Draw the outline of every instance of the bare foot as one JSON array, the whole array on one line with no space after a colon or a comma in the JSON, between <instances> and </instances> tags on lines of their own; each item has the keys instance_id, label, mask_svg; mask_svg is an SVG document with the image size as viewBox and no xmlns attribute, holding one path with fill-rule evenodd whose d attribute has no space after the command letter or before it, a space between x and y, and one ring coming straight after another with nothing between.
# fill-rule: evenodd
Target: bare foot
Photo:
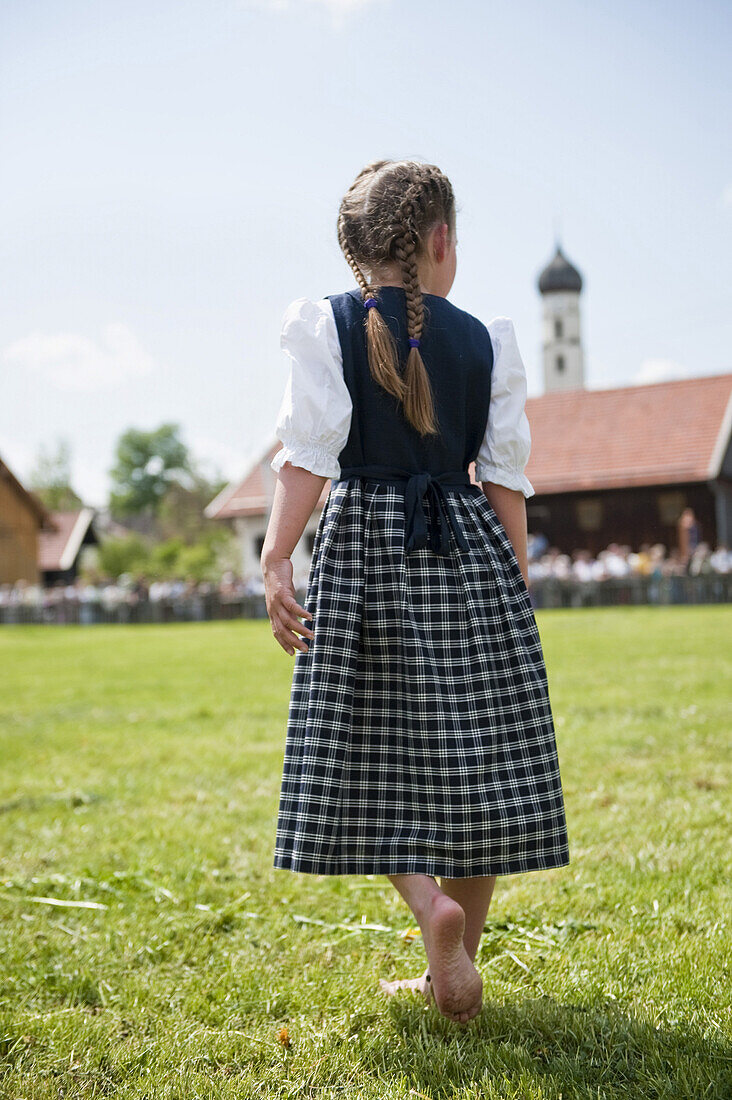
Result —
<instances>
[{"instance_id":1,"label":"bare foot","mask_svg":"<svg viewBox=\"0 0 732 1100\"><path fill-rule=\"evenodd\" d=\"M381 989L386 995L391 996L402 989L412 990L421 994L426 1004L429 1004L433 995L433 991L429 968L419 977L411 979L402 979L389 982L384 979L379 979Z\"/></svg>"},{"instance_id":2,"label":"bare foot","mask_svg":"<svg viewBox=\"0 0 732 1100\"><path fill-rule=\"evenodd\" d=\"M478 1014L482 1006L482 979L466 952L463 942L465 926L465 912L458 903L442 893L437 893L432 898L420 924L427 954L434 998L439 1011L448 1018L461 1023L467 1022Z\"/></svg>"}]
</instances>

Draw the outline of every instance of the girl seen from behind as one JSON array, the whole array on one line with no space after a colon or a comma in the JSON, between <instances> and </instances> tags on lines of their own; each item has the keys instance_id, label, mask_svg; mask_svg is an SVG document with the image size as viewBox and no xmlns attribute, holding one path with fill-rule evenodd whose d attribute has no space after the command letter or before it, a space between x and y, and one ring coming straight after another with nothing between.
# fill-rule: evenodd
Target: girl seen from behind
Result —
<instances>
[{"instance_id":1,"label":"girl seen from behind","mask_svg":"<svg viewBox=\"0 0 732 1100\"><path fill-rule=\"evenodd\" d=\"M343 199L338 218L338 239L357 286L320 299L298 298L285 312L281 341L291 368L275 429L283 445L271 462L278 475L261 561L273 634L286 653L295 654L274 852L274 867L315 874L386 874L411 909L423 935L428 965L422 976L380 982L385 993L415 988L448 1018L464 1024L481 1011L483 988L474 962L497 876L564 866L569 860L565 813L545 664L528 588L525 499L535 492L524 472L530 449L525 373L511 320L498 316L487 325L447 300L456 272L456 203L449 180L436 166L409 161L380 161L363 168ZM316 527L304 606L295 598L290 558L329 478L331 484Z\"/></svg>"}]
</instances>

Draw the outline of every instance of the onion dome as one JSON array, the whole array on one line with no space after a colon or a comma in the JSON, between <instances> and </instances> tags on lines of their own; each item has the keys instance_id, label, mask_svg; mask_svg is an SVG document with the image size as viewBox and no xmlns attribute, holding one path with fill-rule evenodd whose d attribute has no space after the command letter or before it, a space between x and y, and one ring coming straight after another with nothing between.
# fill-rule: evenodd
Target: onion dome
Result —
<instances>
[{"instance_id":1,"label":"onion dome","mask_svg":"<svg viewBox=\"0 0 732 1100\"><path fill-rule=\"evenodd\" d=\"M561 251L561 247L557 245L555 256L540 274L538 281L538 287L541 294L564 291L580 292L582 288L582 278L579 272L567 259Z\"/></svg>"}]
</instances>

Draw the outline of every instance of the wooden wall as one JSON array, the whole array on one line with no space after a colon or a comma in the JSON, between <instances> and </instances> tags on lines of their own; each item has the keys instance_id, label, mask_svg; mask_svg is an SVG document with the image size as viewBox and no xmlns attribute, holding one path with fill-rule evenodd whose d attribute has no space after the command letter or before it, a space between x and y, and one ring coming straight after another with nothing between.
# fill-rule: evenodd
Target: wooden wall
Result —
<instances>
[{"instance_id":1,"label":"wooden wall","mask_svg":"<svg viewBox=\"0 0 732 1100\"><path fill-rule=\"evenodd\" d=\"M23 579L30 583L37 583L39 579L38 564L38 532L39 520L28 504L19 495L15 488L0 476L0 583L11 583Z\"/></svg>"},{"instance_id":2,"label":"wooden wall","mask_svg":"<svg viewBox=\"0 0 732 1100\"><path fill-rule=\"evenodd\" d=\"M662 543L670 550L678 546L676 523L683 508L692 507L701 528L701 539L715 548L718 537L714 497L707 484L680 484L661 487L636 488L556 495L536 496L526 501L528 528L529 533L544 533L550 544L569 554L575 549L585 548L594 556L612 542L629 545L634 552L644 543Z\"/></svg>"}]
</instances>

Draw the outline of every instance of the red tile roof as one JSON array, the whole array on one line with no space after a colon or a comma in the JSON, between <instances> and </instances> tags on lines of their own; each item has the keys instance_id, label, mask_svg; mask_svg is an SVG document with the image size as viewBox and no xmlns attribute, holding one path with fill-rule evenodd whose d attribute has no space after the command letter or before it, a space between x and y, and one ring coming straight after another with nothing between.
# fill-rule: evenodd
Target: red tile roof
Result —
<instances>
[{"instance_id":1,"label":"red tile roof","mask_svg":"<svg viewBox=\"0 0 732 1100\"><path fill-rule=\"evenodd\" d=\"M528 398L526 408L532 436L532 450L525 472L538 494L704 481L716 477L732 430L732 373L602 390L577 389Z\"/></svg>"},{"instance_id":2,"label":"red tile roof","mask_svg":"<svg viewBox=\"0 0 732 1100\"><path fill-rule=\"evenodd\" d=\"M56 529L52 531L40 533L38 541L38 568L42 571L59 571L71 568L83 543L94 514L92 508L83 508L79 510L63 512L52 512L51 516Z\"/></svg>"},{"instance_id":3,"label":"red tile roof","mask_svg":"<svg viewBox=\"0 0 732 1100\"><path fill-rule=\"evenodd\" d=\"M554 493L702 481L716 477L732 431L732 373L687 379L598 390L576 389L528 398L526 408L533 443L526 473L538 496ZM265 514L269 509L276 476L268 464L282 445L277 440L240 483L227 486L205 511L213 519ZM331 483L326 481L317 506L323 505ZM470 466L470 477L474 481L474 464Z\"/></svg>"},{"instance_id":4,"label":"red tile roof","mask_svg":"<svg viewBox=\"0 0 732 1100\"><path fill-rule=\"evenodd\" d=\"M234 482L224 488L205 509L205 515L210 518L223 519L251 515L261 515L269 510L276 480L276 475L269 464L282 445L277 440L252 467L249 472L241 482ZM324 502L330 483L326 482L318 504Z\"/></svg>"}]
</instances>

